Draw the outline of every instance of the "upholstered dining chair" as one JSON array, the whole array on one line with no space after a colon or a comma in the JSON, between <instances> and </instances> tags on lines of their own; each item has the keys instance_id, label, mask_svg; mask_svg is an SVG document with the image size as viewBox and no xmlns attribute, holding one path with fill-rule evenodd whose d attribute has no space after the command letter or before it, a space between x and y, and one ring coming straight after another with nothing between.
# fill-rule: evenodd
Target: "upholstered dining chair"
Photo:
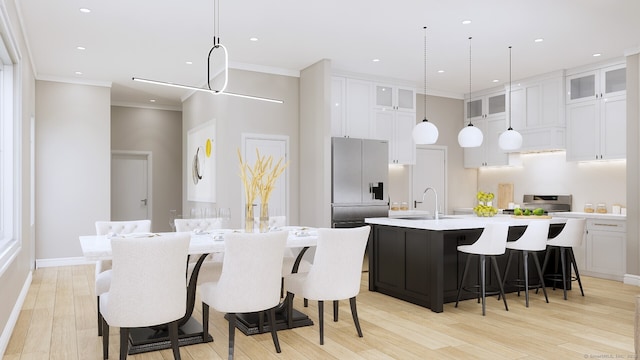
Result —
<instances>
[{"instance_id":1,"label":"upholstered dining chair","mask_svg":"<svg viewBox=\"0 0 640 360\"><path fill-rule=\"evenodd\" d=\"M210 307L220 312L227 313L229 328L228 358L233 360L236 320L236 313L250 313L267 311L267 316L272 337L277 353L281 352L275 324L275 308L280 302L280 283L282 268L282 259L288 235L285 231L262 233L230 233L225 235L225 254L222 268L222 272L218 281L199 284L200 297L202 301L202 315L203 333L208 334L209 314Z\"/></svg>"},{"instance_id":2,"label":"upholstered dining chair","mask_svg":"<svg viewBox=\"0 0 640 360\"><path fill-rule=\"evenodd\" d=\"M113 258L112 277L109 290L100 296L100 309L102 317L103 335L103 357L108 360L109 336L109 326L120 327L120 360L126 359L128 351L130 328L167 325L175 360L180 358L178 343L178 320L184 316L186 309L187 288L184 272L190 240L189 233L167 233L137 238L112 238L111 243Z\"/></svg>"},{"instance_id":3,"label":"upholstered dining chair","mask_svg":"<svg viewBox=\"0 0 640 360\"><path fill-rule=\"evenodd\" d=\"M356 297L360 290L364 254L370 231L370 225L354 228L324 228L318 229L318 238L315 255L309 272L293 273L285 276L284 285L289 299L287 312L289 323L291 327L293 309L292 298L293 294L299 295L306 299L318 301L320 344L324 344L324 323L323 319L324 307L324 301L333 301L334 321L338 320L338 300L349 299L353 320L359 337L363 336L358 318L356 304Z\"/></svg>"},{"instance_id":4,"label":"upholstered dining chair","mask_svg":"<svg viewBox=\"0 0 640 360\"><path fill-rule=\"evenodd\" d=\"M149 233L151 228L151 220L134 220L132 221L95 221L96 235L108 235L112 236L136 233ZM111 260L100 260L96 262L95 273L95 293L97 298L98 328L98 335L102 336L102 320L100 314L100 295L109 290L110 278Z\"/></svg>"},{"instance_id":5,"label":"upholstered dining chair","mask_svg":"<svg viewBox=\"0 0 640 360\"><path fill-rule=\"evenodd\" d=\"M194 218L192 219L175 219L174 221L176 232L191 232L195 234L207 232L222 228L222 219L218 218ZM197 282L198 284L206 282L216 281L219 277L221 272L224 253L209 254L206 260L202 263ZM188 276L192 273L198 258L194 256L189 258L188 271Z\"/></svg>"}]
</instances>

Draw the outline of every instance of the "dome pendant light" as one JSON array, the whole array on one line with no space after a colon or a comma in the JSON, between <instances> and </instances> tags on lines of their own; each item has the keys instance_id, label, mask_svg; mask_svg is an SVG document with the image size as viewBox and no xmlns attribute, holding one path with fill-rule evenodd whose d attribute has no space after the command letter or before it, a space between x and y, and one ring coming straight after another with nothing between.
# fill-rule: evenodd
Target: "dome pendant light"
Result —
<instances>
[{"instance_id":1,"label":"dome pendant light","mask_svg":"<svg viewBox=\"0 0 640 360\"><path fill-rule=\"evenodd\" d=\"M424 120L416 125L412 131L412 135L413 139L416 144L433 144L437 141L439 134L437 127L432 123L427 120L426 112L427 113L426 103L427 91L426 93L427 85L427 28L425 25L424 30L425 33L424 38Z\"/></svg>"},{"instance_id":2,"label":"dome pendant light","mask_svg":"<svg viewBox=\"0 0 640 360\"><path fill-rule=\"evenodd\" d=\"M502 150L509 151L515 151L519 149L522 145L523 139L521 134L513 129L511 125L511 62L511 51L512 47L509 45L509 125L508 129L499 136L499 146Z\"/></svg>"},{"instance_id":3,"label":"dome pendant light","mask_svg":"<svg viewBox=\"0 0 640 360\"><path fill-rule=\"evenodd\" d=\"M483 135L482 131L478 128L474 126L470 120L468 125L461 130L458 135L458 141L460 146L464 148L477 147L481 146L483 141ZM469 105L471 101L471 41L472 37L469 37L469 101Z\"/></svg>"}]
</instances>

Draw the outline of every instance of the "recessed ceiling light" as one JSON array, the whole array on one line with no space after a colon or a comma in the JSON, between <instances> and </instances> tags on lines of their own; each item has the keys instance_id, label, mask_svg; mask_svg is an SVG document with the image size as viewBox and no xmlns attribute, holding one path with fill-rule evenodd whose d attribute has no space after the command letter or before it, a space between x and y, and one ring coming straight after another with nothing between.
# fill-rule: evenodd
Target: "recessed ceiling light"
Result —
<instances>
[{"instance_id":1,"label":"recessed ceiling light","mask_svg":"<svg viewBox=\"0 0 640 360\"><path fill-rule=\"evenodd\" d=\"M470 20L464 20L463 19L462 24L467 25L472 23L472 21Z\"/></svg>"},{"instance_id":2,"label":"recessed ceiling light","mask_svg":"<svg viewBox=\"0 0 640 360\"><path fill-rule=\"evenodd\" d=\"M376 58L376 59L371 60L374 62L380 62L380 59Z\"/></svg>"},{"instance_id":3,"label":"recessed ceiling light","mask_svg":"<svg viewBox=\"0 0 640 360\"><path fill-rule=\"evenodd\" d=\"M188 65L192 65L194 63L191 61L186 61L187 66Z\"/></svg>"},{"instance_id":4,"label":"recessed ceiling light","mask_svg":"<svg viewBox=\"0 0 640 360\"><path fill-rule=\"evenodd\" d=\"M90 9L86 8L80 8L79 11L83 13L90 13L91 11Z\"/></svg>"},{"instance_id":5,"label":"recessed ceiling light","mask_svg":"<svg viewBox=\"0 0 640 360\"><path fill-rule=\"evenodd\" d=\"M258 41L258 38L254 37L252 37L248 40L255 42Z\"/></svg>"},{"instance_id":6,"label":"recessed ceiling light","mask_svg":"<svg viewBox=\"0 0 640 360\"><path fill-rule=\"evenodd\" d=\"M436 72L440 73L444 73L446 71L442 70L439 70Z\"/></svg>"},{"instance_id":7,"label":"recessed ceiling light","mask_svg":"<svg viewBox=\"0 0 640 360\"><path fill-rule=\"evenodd\" d=\"M156 101L155 99L150 99L149 101L153 103L157 102Z\"/></svg>"},{"instance_id":8,"label":"recessed ceiling light","mask_svg":"<svg viewBox=\"0 0 640 360\"><path fill-rule=\"evenodd\" d=\"M601 56L601 53L595 53L594 52L593 57L597 57Z\"/></svg>"},{"instance_id":9,"label":"recessed ceiling light","mask_svg":"<svg viewBox=\"0 0 640 360\"><path fill-rule=\"evenodd\" d=\"M75 74L78 75L82 75L83 73L79 71L76 71Z\"/></svg>"},{"instance_id":10,"label":"recessed ceiling light","mask_svg":"<svg viewBox=\"0 0 640 360\"><path fill-rule=\"evenodd\" d=\"M534 42L539 43L539 42L543 42L545 40L542 38L538 38L534 40Z\"/></svg>"},{"instance_id":11,"label":"recessed ceiling light","mask_svg":"<svg viewBox=\"0 0 640 360\"><path fill-rule=\"evenodd\" d=\"M493 83L497 83L500 81L497 79L492 80Z\"/></svg>"},{"instance_id":12,"label":"recessed ceiling light","mask_svg":"<svg viewBox=\"0 0 640 360\"><path fill-rule=\"evenodd\" d=\"M77 46L76 49L79 50L85 50L86 48L82 46Z\"/></svg>"}]
</instances>

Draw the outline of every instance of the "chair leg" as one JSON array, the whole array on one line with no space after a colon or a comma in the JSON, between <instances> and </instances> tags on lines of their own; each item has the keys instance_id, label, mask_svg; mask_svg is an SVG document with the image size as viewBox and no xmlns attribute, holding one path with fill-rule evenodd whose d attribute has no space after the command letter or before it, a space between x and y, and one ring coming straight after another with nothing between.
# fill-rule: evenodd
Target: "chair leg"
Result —
<instances>
[{"instance_id":1,"label":"chair leg","mask_svg":"<svg viewBox=\"0 0 640 360\"><path fill-rule=\"evenodd\" d=\"M233 359L234 351L235 328L236 326L236 314L234 313L228 313L229 317L228 321L229 323L228 336L229 340L228 347L228 359L231 360Z\"/></svg>"},{"instance_id":2,"label":"chair leg","mask_svg":"<svg viewBox=\"0 0 640 360\"><path fill-rule=\"evenodd\" d=\"M491 256L492 263L495 271L500 290L500 294L502 297L505 307L506 311L508 311L508 308L506 300L506 295L505 297L503 282L500 276L499 268L495 256Z\"/></svg>"},{"instance_id":3,"label":"chair leg","mask_svg":"<svg viewBox=\"0 0 640 360\"><path fill-rule=\"evenodd\" d=\"M576 278L578 282L582 296L584 296L583 288L582 285L574 254L572 248L568 248L569 253L575 274L576 274Z\"/></svg>"},{"instance_id":4,"label":"chair leg","mask_svg":"<svg viewBox=\"0 0 640 360\"><path fill-rule=\"evenodd\" d=\"M289 292L288 291L285 300L287 304L287 317L288 327L289 329L293 328L293 294Z\"/></svg>"},{"instance_id":5,"label":"chair leg","mask_svg":"<svg viewBox=\"0 0 640 360\"><path fill-rule=\"evenodd\" d=\"M507 262L504 273L503 280L502 278L503 284L503 288L505 287L509 273L508 272L510 268L512 260L512 256L513 254L511 250L509 249L508 251L509 253ZM518 297L519 295L519 289L518 291Z\"/></svg>"},{"instance_id":6,"label":"chair leg","mask_svg":"<svg viewBox=\"0 0 640 360\"><path fill-rule=\"evenodd\" d=\"M267 315L272 337L274 344L277 353L281 353L281 349L278 338L277 334L276 323L276 318L275 307L272 307L267 313Z\"/></svg>"},{"instance_id":7,"label":"chair leg","mask_svg":"<svg viewBox=\"0 0 640 360\"><path fill-rule=\"evenodd\" d=\"M101 297L97 296L97 314L98 332L98 336L102 336L102 315L100 311L100 298Z\"/></svg>"},{"instance_id":8,"label":"chair leg","mask_svg":"<svg viewBox=\"0 0 640 360\"><path fill-rule=\"evenodd\" d=\"M305 309L307 306L308 308L308 299L304 298L303 301Z\"/></svg>"},{"instance_id":9,"label":"chair leg","mask_svg":"<svg viewBox=\"0 0 640 360\"><path fill-rule=\"evenodd\" d=\"M486 306L485 302L486 292L486 270L485 266L486 260L486 256L482 254L480 256L480 262L481 266L480 270L481 276L481 287L482 309L482 315L485 316L486 312Z\"/></svg>"},{"instance_id":10,"label":"chair leg","mask_svg":"<svg viewBox=\"0 0 640 360\"><path fill-rule=\"evenodd\" d=\"M562 278L563 292L564 300L567 300L567 276L566 272L565 255L565 248L561 246L560 250L560 254L561 268Z\"/></svg>"},{"instance_id":11,"label":"chair leg","mask_svg":"<svg viewBox=\"0 0 640 360\"><path fill-rule=\"evenodd\" d=\"M463 273L462 279L461 280L460 285L458 288L457 296L455 306L457 309L459 301L462 288L468 272L468 268L470 263L471 255L469 254L465 263L465 267Z\"/></svg>"},{"instance_id":12,"label":"chair leg","mask_svg":"<svg viewBox=\"0 0 640 360\"><path fill-rule=\"evenodd\" d=\"M356 301L356 297L349 298L351 311L355 326L359 337L363 337L363 334L360 326L358 317L357 312Z\"/></svg>"},{"instance_id":13,"label":"chair leg","mask_svg":"<svg viewBox=\"0 0 640 360\"><path fill-rule=\"evenodd\" d=\"M545 297L546 303L549 303L548 296L547 297L546 287L544 283L543 273L542 272L537 254L535 253L534 252L533 257L534 263L536 267L540 281L540 286L542 287L543 293Z\"/></svg>"},{"instance_id":14,"label":"chair leg","mask_svg":"<svg viewBox=\"0 0 640 360\"><path fill-rule=\"evenodd\" d=\"M319 325L320 341L320 345L324 345L324 324L323 320L324 308L324 302L320 300L318 301L319 321Z\"/></svg>"},{"instance_id":15,"label":"chair leg","mask_svg":"<svg viewBox=\"0 0 640 360\"><path fill-rule=\"evenodd\" d=\"M333 303L333 321L336 322L338 321L338 314L339 306L339 302L338 300L334 300Z\"/></svg>"},{"instance_id":16,"label":"chair leg","mask_svg":"<svg viewBox=\"0 0 640 360\"><path fill-rule=\"evenodd\" d=\"M126 360L128 354L129 338L129 328L120 328L120 360Z\"/></svg>"},{"instance_id":17,"label":"chair leg","mask_svg":"<svg viewBox=\"0 0 640 360\"><path fill-rule=\"evenodd\" d=\"M101 318L102 320L101 326L102 330L103 344L103 359L108 359L109 355L109 326L102 316Z\"/></svg>"},{"instance_id":18,"label":"chair leg","mask_svg":"<svg viewBox=\"0 0 640 360\"><path fill-rule=\"evenodd\" d=\"M207 341L208 334L209 320L209 305L204 302L202 302L202 317L203 337L203 342Z\"/></svg>"},{"instance_id":19,"label":"chair leg","mask_svg":"<svg viewBox=\"0 0 640 360\"><path fill-rule=\"evenodd\" d=\"M174 358L176 360L181 360L180 352L179 349L178 326L178 320L177 320L168 324L169 335L173 352Z\"/></svg>"}]
</instances>

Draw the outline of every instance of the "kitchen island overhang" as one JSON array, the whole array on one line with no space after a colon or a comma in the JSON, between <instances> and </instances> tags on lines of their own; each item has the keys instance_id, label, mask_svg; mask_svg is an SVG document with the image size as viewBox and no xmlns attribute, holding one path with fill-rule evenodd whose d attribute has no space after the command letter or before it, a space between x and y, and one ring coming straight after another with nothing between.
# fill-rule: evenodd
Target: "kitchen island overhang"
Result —
<instances>
[{"instance_id":1,"label":"kitchen island overhang","mask_svg":"<svg viewBox=\"0 0 640 360\"><path fill-rule=\"evenodd\" d=\"M486 224L494 222L506 222L510 225L508 240L513 241L521 236L529 222L538 220L534 217L530 218L514 218L510 216L480 217L465 215L457 215L435 220L384 218L368 218L364 221L372 226L372 235L368 246L369 262L369 290L378 292L428 308L435 312L442 312L444 303L454 302L467 255L458 253L456 246L473 243L478 239ZM555 237L563 228L567 218L553 217L550 221L549 237ZM503 272L506 262L506 255L498 261ZM495 285L496 279L494 274L490 274L489 283ZM518 273L509 276L508 280L518 276ZM512 287L504 291L515 291L517 288ZM476 297L467 293L466 299ZM544 252L539 252L537 256L544 256ZM467 278L474 279L473 273Z\"/></svg>"}]
</instances>

